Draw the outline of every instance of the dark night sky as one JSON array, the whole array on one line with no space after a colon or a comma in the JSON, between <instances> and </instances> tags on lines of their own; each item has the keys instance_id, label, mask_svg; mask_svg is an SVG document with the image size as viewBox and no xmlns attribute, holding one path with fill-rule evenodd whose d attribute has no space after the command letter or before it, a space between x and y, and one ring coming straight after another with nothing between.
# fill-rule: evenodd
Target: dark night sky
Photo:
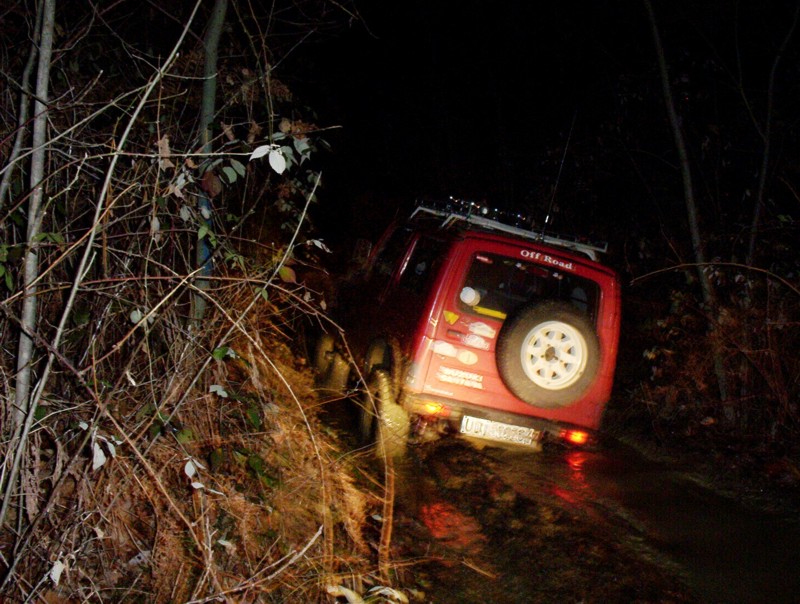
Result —
<instances>
[{"instance_id":1,"label":"dark night sky","mask_svg":"<svg viewBox=\"0 0 800 604\"><path fill-rule=\"evenodd\" d=\"M331 136L338 158L330 178L338 191L411 199L418 195L455 195L476 198L510 198L511 203L525 199L529 165L540 161L545 145L562 144L576 115L576 129L589 120L599 104L607 103L616 74L641 58L642 50L652 53L644 11L639 3L598 8L592 3L562 2L540 3L498 3L481 0L429 2L413 0L362 10L369 30L357 23L343 36L314 47L316 65L308 85L310 97L325 123L343 124L343 131Z\"/></svg>"},{"instance_id":2,"label":"dark night sky","mask_svg":"<svg viewBox=\"0 0 800 604\"><path fill-rule=\"evenodd\" d=\"M568 136L568 158L575 159L578 146L584 159L610 142L598 135L599 129L612 123L620 103L620 89L648 91L637 117L648 129L625 135L644 143L648 155L660 158L659 170L675 156L659 86L654 47L644 4L637 0L603 3L564 0L498 3L488 0L405 0L401 2L364 2L359 6L366 25L358 23L328 39L314 38L299 55L291 84L318 114L318 124L344 127L326 136L336 152L326 165L321 222L338 225L342 215L355 215L358 228L383 223L394 208L423 196L487 199L498 207L526 208L549 197ZM745 82L763 88L770 64L794 8L791 2L712 0L702 3L678 0L670 3L654 2L673 78L679 79L691 62L696 70L708 56L731 69L741 59ZM630 177L631 165L616 168L628 174L607 174L582 188L600 201L583 200L581 206L564 199L592 221L643 211L675 214L671 209L625 205L624 199L641 201L651 194L645 181L649 167L643 160L639 182ZM557 192L564 196L567 182L587 177L568 162ZM748 65L756 66L752 79L747 78ZM738 57L732 52L735 39L740 44Z\"/></svg>"}]
</instances>

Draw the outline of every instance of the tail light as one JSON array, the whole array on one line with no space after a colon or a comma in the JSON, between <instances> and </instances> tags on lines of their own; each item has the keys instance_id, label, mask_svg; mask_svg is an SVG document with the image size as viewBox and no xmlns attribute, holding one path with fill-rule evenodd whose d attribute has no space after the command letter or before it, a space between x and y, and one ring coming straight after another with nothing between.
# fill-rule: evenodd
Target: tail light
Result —
<instances>
[{"instance_id":1,"label":"tail light","mask_svg":"<svg viewBox=\"0 0 800 604\"><path fill-rule=\"evenodd\" d=\"M560 433L560 438L565 441L575 445L586 445L589 441L590 435L586 432L578 430L562 430Z\"/></svg>"},{"instance_id":2,"label":"tail light","mask_svg":"<svg viewBox=\"0 0 800 604\"><path fill-rule=\"evenodd\" d=\"M445 414L445 406L440 403L432 402L426 402L424 405L424 414L430 416L436 416Z\"/></svg>"}]
</instances>

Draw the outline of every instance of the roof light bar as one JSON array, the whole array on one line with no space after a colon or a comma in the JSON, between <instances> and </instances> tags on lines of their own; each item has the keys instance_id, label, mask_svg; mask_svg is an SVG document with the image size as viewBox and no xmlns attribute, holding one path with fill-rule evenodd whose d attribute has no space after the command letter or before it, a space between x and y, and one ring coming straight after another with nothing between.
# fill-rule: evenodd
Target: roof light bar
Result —
<instances>
[{"instance_id":1,"label":"roof light bar","mask_svg":"<svg viewBox=\"0 0 800 604\"><path fill-rule=\"evenodd\" d=\"M423 213L438 217L443 218L441 228L446 228L458 221L463 221L485 229L507 233L521 238L564 248L584 254L594 261L598 260L598 254L607 252L608 243L597 243L591 244L560 236L548 235L508 224L499 220L487 218L490 213L495 216L499 216L500 212L475 203L452 199L442 210L429 202L420 202L412 214L411 220L419 213ZM514 215L515 221L522 221L525 217Z\"/></svg>"}]
</instances>

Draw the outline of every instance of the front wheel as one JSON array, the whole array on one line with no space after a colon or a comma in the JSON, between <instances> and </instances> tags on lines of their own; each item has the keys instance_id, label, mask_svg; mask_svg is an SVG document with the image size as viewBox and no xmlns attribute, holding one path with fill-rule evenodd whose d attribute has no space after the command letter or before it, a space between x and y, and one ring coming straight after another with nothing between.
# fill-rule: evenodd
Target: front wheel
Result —
<instances>
[{"instance_id":1,"label":"front wheel","mask_svg":"<svg viewBox=\"0 0 800 604\"><path fill-rule=\"evenodd\" d=\"M369 445L374 443L376 456L382 459L401 458L405 455L410 429L410 419L407 411L398 404L394 395L391 377L388 371L381 369L376 369L369 375L366 388L361 398L359 408L359 430L362 444Z\"/></svg>"},{"instance_id":2,"label":"front wheel","mask_svg":"<svg viewBox=\"0 0 800 604\"><path fill-rule=\"evenodd\" d=\"M350 366L347 360L336 350L335 339L329 333L323 333L317 341L313 355L312 361L316 376L315 381L317 386L325 390L329 390L341 393L345 391L349 378Z\"/></svg>"}]
</instances>

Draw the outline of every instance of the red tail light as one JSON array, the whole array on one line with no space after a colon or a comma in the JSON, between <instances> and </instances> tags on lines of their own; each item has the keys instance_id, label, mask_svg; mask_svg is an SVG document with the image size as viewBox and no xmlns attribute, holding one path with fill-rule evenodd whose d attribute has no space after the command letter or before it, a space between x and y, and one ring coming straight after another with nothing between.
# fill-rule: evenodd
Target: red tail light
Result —
<instances>
[{"instance_id":1,"label":"red tail light","mask_svg":"<svg viewBox=\"0 0 800 604\"><path fill-rule=\"evenodd\" d=\"M424 406L424 410L426 415L433 416L446 415L446 408L442 404L434 402L427 402Z\"/></svg>"},{"instance_id":2,"label":"red tail light","mask_svg":"<svg viewBox=\"0 0 800 604\"><path fill-rule=\"evenodd\" d=\"M575 445L584 445L588 443L589 439L589 434L586 432L578 430L561 430L560 437L564 440Z\"/></svg>"}]
</instances>

